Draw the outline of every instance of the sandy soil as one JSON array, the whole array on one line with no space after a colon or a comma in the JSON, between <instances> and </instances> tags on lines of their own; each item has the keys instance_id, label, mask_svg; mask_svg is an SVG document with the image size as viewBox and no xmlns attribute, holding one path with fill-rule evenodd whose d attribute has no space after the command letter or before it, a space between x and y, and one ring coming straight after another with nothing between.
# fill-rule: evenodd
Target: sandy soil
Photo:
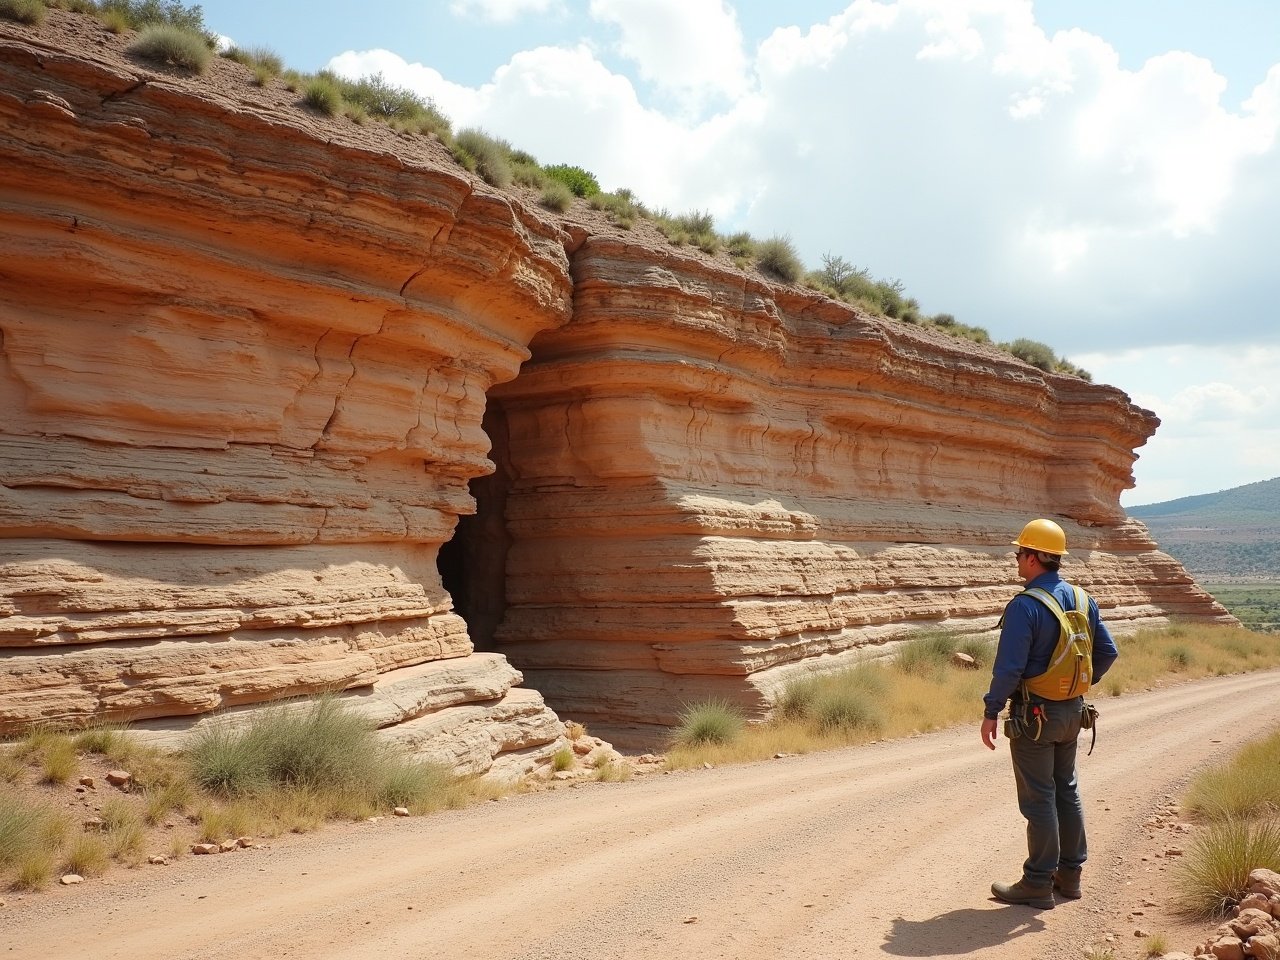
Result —
<instances>
[{"instance_id":1,"label":"sandy soil","mask_svg":"<svg viewBox=\"0 0 1280 960\"><path fill-rule=\"evenodd\" d=\"M1164 909L1176 854L1190 837L1144 824L1185 786L1191 774L1280 722L1280 672L1212 679L1104 702L1097 749L1080 763L1092 844L1084 899L1045 911L1001 905L988 897L991 880L1016 878L1025 851L1005 742L992 754L979 743L978 726L836 752L531 794L432 817L353 825L241 852L116 873L85 885L16 897L0 910L0 958L202 958L484 958L488 960L576 960L580 958L827 958L876 957L1078 958L1088 945L1108 946L1118 959L1143 956L1141 931L1165 934L1170 949L1189 949L1204 936L1205 927L1180 923Z\"/></svg>"}]
</instances>

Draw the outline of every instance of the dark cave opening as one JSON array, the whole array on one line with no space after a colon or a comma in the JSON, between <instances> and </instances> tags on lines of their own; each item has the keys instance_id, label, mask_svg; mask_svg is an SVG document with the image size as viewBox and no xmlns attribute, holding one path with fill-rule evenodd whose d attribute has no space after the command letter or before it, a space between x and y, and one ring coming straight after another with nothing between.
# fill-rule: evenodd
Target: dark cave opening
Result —
<instances>
[{"instance_id":1,"label":"dark cave opening","mask_svg":"<svg viewBox=\"0 0 1280 960\"><path fill-rule=\"evenodd\" d=\"M476 502L476 513L460 517L453 538L440 547L437 564L443 585L453 599L454 609L466 622L475 651L492 651L496 649L494 637L506 611L506 560L511 541L506 526L505 507L511 476L508 454L508 430L505 414L500 405L490 401L482 425L492 444L490 456L496 466L495 473L470 480L469 490Z\"/></svg>"}]
</instances>

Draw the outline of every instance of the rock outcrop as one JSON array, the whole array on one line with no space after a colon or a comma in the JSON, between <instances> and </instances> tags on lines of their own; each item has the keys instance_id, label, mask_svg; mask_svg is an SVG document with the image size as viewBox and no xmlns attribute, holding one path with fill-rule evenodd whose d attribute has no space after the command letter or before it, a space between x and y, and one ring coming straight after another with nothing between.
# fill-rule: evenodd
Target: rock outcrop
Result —
<instances>
[{"instance_id":1,"label":"rock outcrop","mask_svg":"<svg viewBox=\"0 0 1280 960\"><path fill-rule=\"evenodd\" d=\"M562 219L467 176L433 140L309 115L283 87L255 88L239 65L217 61L210 77L190 78L134 61L93 20L53 10L39 29L0 22L0 530L0 734L36 724L128 720L163 742L217 717L294 695L337 689L395 738L466 771L511 771L545 761L564 735L554 709L623 744L653 743L688 702L719 696L761 713L787 678L881 652L920 626L989 631L1014 585L1008 540L1030 515L1055 515L1069 532L1073 574L1120 628L1181 617L1231 620L1117 505L1135 456L1158 422L1116 389L1043 373L1001 353L860 314L852 308L617 229L581 210Z\"/></svg>"}]
</instances>

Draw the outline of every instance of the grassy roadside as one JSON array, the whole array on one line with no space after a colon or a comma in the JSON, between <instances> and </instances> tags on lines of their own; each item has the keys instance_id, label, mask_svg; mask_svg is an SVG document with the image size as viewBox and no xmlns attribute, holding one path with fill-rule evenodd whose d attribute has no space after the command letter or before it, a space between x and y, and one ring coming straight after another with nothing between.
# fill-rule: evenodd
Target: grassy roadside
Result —
<instances>
[{"instance_id":1,"label":"grassy roadside","mask_svg":"<svg viewBox=\"0 0 1280 960\"><path fill-rule=\"evenodd\" d=\"M1188 917L1210 920L1224 915L1246 895L1250 870L1262 868L1280 872L1280 730L1246 746L1235 757L1200 774L1187 790L1183 806L1200 829L1179 872L1179 909Z\"/></svg>"},{"instance_id":2,"label":"grassy roadside","mask_svg":"<svg viewBox=\"0 0 1280 960\"><path fill-rule=\"evenodd\" d=\"M746 725L723 704L692 704L686 710L667 757L667 766L676 769L762 760L779 753L802 753L907 736L972 722L980 715L980 701L989 684L993 644L934 632L907 642L895 658L867 662L851 669L794 683L782 693L771 721ZM1177 625L1158 629L1145 629L1118 640L1122 656L1090 695L1094 700L1175 682L1280 667L1280 645L1275 638L1234 627ZM958 652L973 657L974 668L957 667L952 658ZM715 723L707 718L717 714L729 715Z\"/></svg>"},{"instance_id":3,"label":"grassy roadside","mask_svg":"<svg viewBox=\"0 0 1280 960\"><path fill-rule=\"evenodd\" d=\"M245 728L213 727L178 754L142 746L115 727L73 733L42 729L0 746L0 888L39 890L61 875L99 876L115 865L131 866L188 855L196 844L235 844L242 838L267 838L312 831L333 820L353 821L396 812L420 814L469 804L505 793L501 786L453 775L447 768L415 761L385 746L363 720L343 710L335 699L322 697L308 704L263 711Z\"/></svg>"}]
</instances>

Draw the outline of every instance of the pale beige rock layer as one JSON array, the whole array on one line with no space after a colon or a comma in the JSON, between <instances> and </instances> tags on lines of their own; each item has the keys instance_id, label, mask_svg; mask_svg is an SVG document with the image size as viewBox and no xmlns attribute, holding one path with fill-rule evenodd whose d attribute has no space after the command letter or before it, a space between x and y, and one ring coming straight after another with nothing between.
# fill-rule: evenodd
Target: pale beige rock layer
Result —
<instances>
[{"instance_id":1,"label":"pale beige rock layer","mask_svg":"<svg viewBox=\"0 0 1280 960\"><path fill-rule=\"evenodd\" d=\"M330 690L415 754L495 778L528 772L564 742L559 713L622 745L656 744L687 703L723 697L761 716L788 679L882 655L922 626L987 633L1015 587L1009 540L1032 515L1058 517L1072 543L1067 572L1093 592L1118 631L1170 619L1231 620L1118 506L1136 454L1158 423L1118 390L1041 372L997 351L862 315L849 307L593 221L558 219L465 175L431 141L305 113L292 95L254 88L240 66L216 60L209 78L189 78L132 61L94 21L53 10L38 30L0 21L0 489L0 735L38 724L133 720L140 735L170 746L214 723L243 723L265 704Z\"/></svg>"}]
</instances>

